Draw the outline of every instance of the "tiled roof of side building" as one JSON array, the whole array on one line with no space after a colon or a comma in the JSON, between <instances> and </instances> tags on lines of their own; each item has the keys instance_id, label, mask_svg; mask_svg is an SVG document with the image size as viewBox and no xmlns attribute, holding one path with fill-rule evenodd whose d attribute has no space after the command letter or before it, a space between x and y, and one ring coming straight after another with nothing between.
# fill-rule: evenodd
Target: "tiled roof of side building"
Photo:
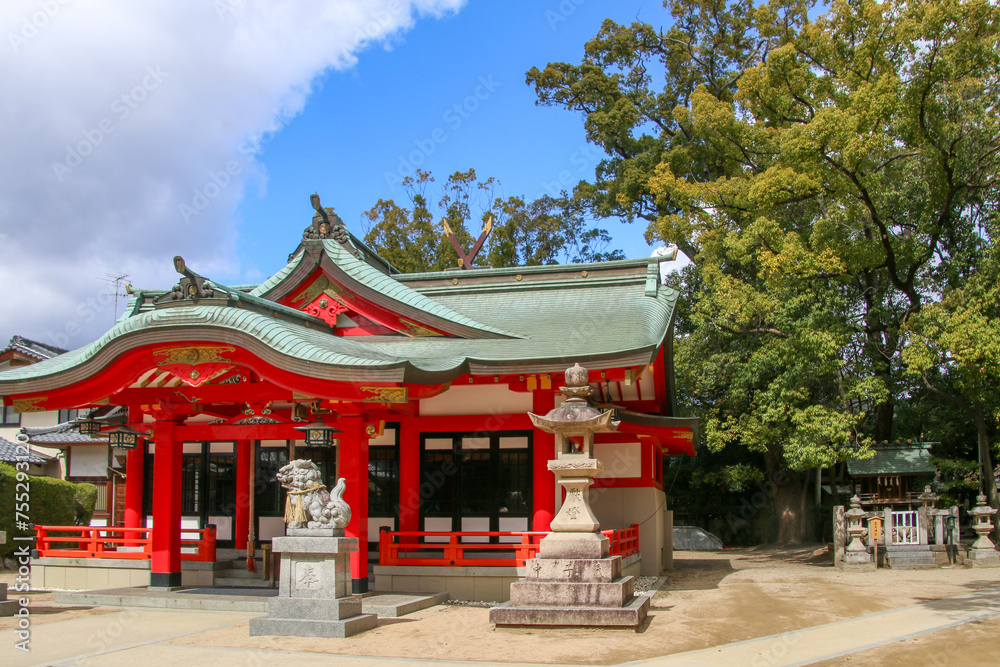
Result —
<instances>
[{"instance_id":1,"label":"tiled roof of side building","mask_svg":"<svg viewBox=\"0 0 1000 667\"><path fill-rule=\"evenodd\" d=\"M868 460L854 459L848 459L847 464L849 474L853 476L896 475L905 474L931 474L937 471L931 460L929 448L935 443L916 443L894 442L876 445L875 450L875 456Z\"/></svg>"},{"instance_id":2,"label":"tiled roof of side building","mask_svg":"<svg viewBox=\"0 0 1000 667\"><path fill-rule=\"evenodd\" d=\"M38 465L43 465L49 461L51 457L44 457L35 452L31 452L25 445L11 442L3 438L0 438L0 462L3 462L12 464L24 461L31 464Z\"/></svg>"},{"instance_id":3,"label":"tiled roof of side building","mask_svg":"<svg viewBox=\"0 0 1000 667\"><path fill-rule=\"evenodd\" d=\"M96 438L80 433L79 428L72 422L64 422L54 426L42 427L25 427L20 430L31 444L47 446L80 445L106 445L108 440L101 438Z\"/></svg>"},{"instance_id":4,"label":"tiled roof of side building","mask_svg":"<svg viewBox=\"0 0 1000 667\"><path fill-rule=\"evenodd\" d=\"M6 348L0 351L2 353L11 350L17 351L39 360L49 359L69 351L59 347L36 341L15 334L11 339Z\"/></svg>"}]
</instances>

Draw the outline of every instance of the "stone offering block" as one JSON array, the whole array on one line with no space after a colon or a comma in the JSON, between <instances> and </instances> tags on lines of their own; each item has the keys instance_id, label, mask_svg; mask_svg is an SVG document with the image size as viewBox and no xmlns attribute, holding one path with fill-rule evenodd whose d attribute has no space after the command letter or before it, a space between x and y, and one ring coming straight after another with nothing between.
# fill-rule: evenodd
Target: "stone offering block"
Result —
<instances>
[{"instance_id":1,"label":"stone offering block","mask_svg":"<svg viewBox=\"0 0 1000 667\"><path fill-rule=\"evenodd\" d=\"M610 542L607 537L599 533L553 533L540 540L538 558L543 559L581 559L590 560L608 558L610 550Z\"/></svg>"},{"instance_id":2,"label":"stone offering block","mask_svg":"<svg viewBox=\"0 0 1000 667\"><path fill-rule=\"evenodd\" d=\"M293 535L273 539L273 550L281 555L278 596L268 599L268 616L250 619L250 636L268 635L343 638L377 627L377 615L362 613L361 599L351 597L350 554L358 550L358 538L324 537Z\"/></svg>"}]
</instances>

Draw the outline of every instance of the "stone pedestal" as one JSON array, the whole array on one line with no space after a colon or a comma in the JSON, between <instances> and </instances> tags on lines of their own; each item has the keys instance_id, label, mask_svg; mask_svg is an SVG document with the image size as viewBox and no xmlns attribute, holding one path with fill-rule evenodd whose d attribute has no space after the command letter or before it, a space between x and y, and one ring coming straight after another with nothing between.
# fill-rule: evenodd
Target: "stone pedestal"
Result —
<instances>
[{"instance_id":1,"label":"stone pedestal","mask_svg":"<svg viewBox=\"0 0 1000 667\"><path fill-rule=\"evenodd\" d=\"M274 537L272 551L281 554L278 596L268 599L268 615L250 620L249 629L251 636L266 635L343 638L374 628L378 622L375 614L362 614L361 599L351 597L350 554L358 550L358 538L304 536Z\"/></svg>"},{"instance_id":2,"label":"stone pedestal","mask_svg":"<svg viewBox=\"0 0 1000 667\"><path fill-rule=\"evenodd\" d=\"M560 626L637 627L647 616L650 596L634 594L634 576L622 576L621 556L608 557L608 538L596 533L554 533L541 540L539 556L526 562L526 579L510 584L510 601L490 610L490 622L500 626Z\"/></svg>"}]
</instances>

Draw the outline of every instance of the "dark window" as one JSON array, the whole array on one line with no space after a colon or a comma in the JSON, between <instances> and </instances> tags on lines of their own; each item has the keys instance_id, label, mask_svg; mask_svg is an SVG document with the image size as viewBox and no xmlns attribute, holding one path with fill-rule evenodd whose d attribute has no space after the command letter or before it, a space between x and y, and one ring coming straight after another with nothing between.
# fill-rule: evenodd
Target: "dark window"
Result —
<instances>
[{"instance_id":1,"label":"dark window","mask_svg":"<svg viewBox=\"0 0 1000 667\"><path fill-rule=\"evenodd\" d=\"M201 514L201 505L202 487L203 456L200 452L196 454L184 454L182 465L182 493L181 498L182 514Z\"/></svg>"},{"instance_id":2,"label":"dark window","mask_svg":"<svg viewBox=\"0 0 1000 667\"><path fill-rule=\"evenodd\" d=\"M397 446L378 446L369 448L368 475L369 479L369 515L374 516L396 516L399 493L399 463Z\"/></svg>"},{"instance_id":3,"label":"dark window","mask_svg":"<svg viewBox=\"0 0 1000 667\"><path fill-rule=\"evenodd\" d=\"M66 410L58 410L58 423L62 424L76 419L80 416L80 409L68 409Z\"/></svg>"},{"instance_id":4,"label":"dark window","mask_svg":"<svg viewBox=\"0 0 1000 667\"><path fill-rule=\"evenodd\" d=\"M234 513L234 504L236 496L236 473L235 456L230 453L210 453L208 461L208 482L206 503L206 511L210 514L227 514Z\"/></svg>"},{"instance_id":5,"label":"dark window","mask_svg":"<svg viewBox=\"0 0 1000 667\"><path fill-rule=\"evenodd\" d=\"M12 406L3 406L3 417L2 426L20 426L21 422L21 417L20 413L15 413Z\"/></svg>"},{"instance_id":6,"label":"dark window","mask_svg":"<svg viewBox=\"0 0 1000 667\"><path fill-rule=\"evenodd\" d=\"M258 446L257 451L257 460L255 470L255 508L258 516L282 516L284 511L285 492L275 477L279 469L289 462L287 447L266 447Z\"/></svg>"},{"instance_id":7,"label":"dark window","mask_svg":"<svg viewBox=\"0 0 1000 667\"><path fill-rule=\"evenodd\" d=\"M498 531L501 518L528 518L530 526L532 481L531 432L498 432L485 437L480 434L445 433L423 434L422 439L420 483L421 513L423 517L451 518L456 531L463 517L489 518L490 531ZM511 446L509 438L523 438L526 446ZM443 440L451 440L451 448L440 448ZM427 447L429 439L433 439L436 446L432 448Z\"/></svg>"},{"instance_id":8,"label":"dark window","mask_svg":"<svg viewBox=\"0 0 1000 667\"><path fill-rule=\"evenodd\" d=\"M150 452L148 443L143 445L144 449L143 488L143 517L151 516L152 512L153 480L154 454Z\"/></svg>"},{"instance_id":9,"label":"dark window","mask_svg":"<svg viewBox=\"0 0 1000 667\"><path fill-rule=\"evenodd\" d=\"M499 457L497 488L497 501L500 514L506 516L528 516L531 512L531 461L530 450L500 450Z\"/></svg>"},{"instance_id":10,"label":"dark window","mask_svg":"<svg viewBox=\"0 0 1000 667\"><path fill-rule=\"evenodd\" d=\"M419 493L421 501L422 515L426 517L454 517L457 509L455 475L457 469L455 463L455 457L453 449L447 450L425 450L422 454Z\"/></svg>"},{"instance_id":11,"label":"dark window","mask_svg":"<svg viewBox=\"0 0 1000 667\"><path fill-rule=\"evenodd\" d=\"M334 445L327 447L296 447L295 452L295 458L308 460L313 462L320 471L322 482L328 490L332 490L337 481L337 449Z\"/></svg>"}]
</instances>

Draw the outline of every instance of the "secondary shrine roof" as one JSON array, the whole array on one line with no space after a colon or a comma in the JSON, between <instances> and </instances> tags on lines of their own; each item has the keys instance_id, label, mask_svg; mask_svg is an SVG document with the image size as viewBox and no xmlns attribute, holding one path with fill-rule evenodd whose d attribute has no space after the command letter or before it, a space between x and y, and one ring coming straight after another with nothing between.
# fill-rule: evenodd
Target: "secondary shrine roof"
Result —
<instances>
[{"instance_id":1,"label":"secondary shrine roof","mask_svg":"<svg viewBox=\"0 0 1000 667\"><path fill-rule=\"evenodd\" d=\"M849 474L856 477L892 474L896 475L905 474L923 474L936 472L936 468L931 461L930 448L935 443L918 442L898 442L879 444L875 445L875 456L866 460L847 460Z\"/></svg>"},{"instance_id":2,"label":"secondary shrine roof","mask_svg":"<svg viewBox=\"0 0 1000 667\"><path fill-rule=\"evenodd\" d=\"M330 236L306 237L284 268L258 286L226 287L194 273L179 258L174 262L185 277L171 290L144 290L136 292L122 318L101 338L78 349L32 365L0 373L0 397L36 395L95 376L126 353L147 346L163 347L193 341L237 346L274 367L310 378L334 381L440 384L466 374L553 373L564 371L569 359L606 367L649 364L670 330L678 293L659 284L659 264L669 257L587 264L463 270L400 275L341 227Z\"/></svg>"}]
</instances>

